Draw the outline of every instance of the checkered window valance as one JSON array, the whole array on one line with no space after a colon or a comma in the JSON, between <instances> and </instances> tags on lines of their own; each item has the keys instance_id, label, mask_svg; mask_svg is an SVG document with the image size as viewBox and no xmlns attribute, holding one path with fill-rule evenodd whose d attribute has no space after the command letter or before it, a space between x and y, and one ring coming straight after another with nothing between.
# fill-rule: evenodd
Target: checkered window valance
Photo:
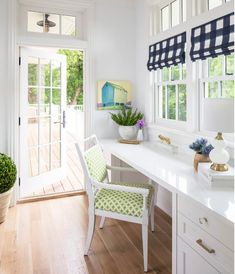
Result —
<instances>
[{"instance_id":1,"label":"checkered window valance","mask_svg":"<svg viewBox=\"0 0 235 274\"><path fill-rule=\"evenodd\" d=\"M159 68L168 67L172 65L176 65L180 63L185 63L185 50L186 36L186 32L180 34L154 44L149 46L149 58L147 66L149 71L155 70Z\"/></svg>"},{"instance_id":2,"label":"checkered window valance","mask_svg":"<svg viewBox=\"0 0 235 274\"><path fill-rule=\"evenodd\" d=\"M193 28L191 34L191 42L192 46L190 51L191 61L195 61L199 59L205 59L209 57L216 57L219 55L226 55L231 54L234 50L234 13L232 13L197 27Z\"/></svg>"}]
</instances>

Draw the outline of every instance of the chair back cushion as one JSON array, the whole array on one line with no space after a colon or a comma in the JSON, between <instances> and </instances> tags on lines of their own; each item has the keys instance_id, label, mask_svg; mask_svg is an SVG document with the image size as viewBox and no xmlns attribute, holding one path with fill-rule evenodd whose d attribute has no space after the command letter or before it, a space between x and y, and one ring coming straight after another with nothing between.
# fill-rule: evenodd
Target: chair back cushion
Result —
<instances>
[{"instance_id":1,"label":"chair back cushion","mask_svg":"<svg viewBox=\"0 0 235 274\"><path fill-rule=\"evenodd\" d=\"M102 150L99 144L96 144L86 151L85 150L84 156L90 175L93 179L99 182L103 182L106 179L107 175L107 171L105 158L104 158Z\"/></svg>"}]
</instances>

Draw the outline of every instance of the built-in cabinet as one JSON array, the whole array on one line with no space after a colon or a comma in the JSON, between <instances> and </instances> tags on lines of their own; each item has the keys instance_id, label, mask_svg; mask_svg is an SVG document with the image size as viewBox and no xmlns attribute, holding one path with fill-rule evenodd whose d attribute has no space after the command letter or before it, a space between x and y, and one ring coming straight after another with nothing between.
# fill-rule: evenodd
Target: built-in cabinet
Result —
<instances>
[{"instance_id":1,"label":"built-in cabinet","mask_svg":"<svg viewBox=\"0 0 235 274\"><path fill-rule=\"evenodd\" d=\"M229 222L222 217L189 198L178 195L177 227L177 274L225 274L230 274L234 273L234 249L233 245L234 241L234 228L233 224Z\"/></svg>"}]
</instances>

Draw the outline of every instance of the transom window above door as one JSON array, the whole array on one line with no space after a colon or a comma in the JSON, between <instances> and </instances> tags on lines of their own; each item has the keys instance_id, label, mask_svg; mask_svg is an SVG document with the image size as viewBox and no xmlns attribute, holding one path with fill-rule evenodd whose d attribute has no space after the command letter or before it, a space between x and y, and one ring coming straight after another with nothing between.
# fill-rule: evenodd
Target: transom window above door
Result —
<instances>
[{"instance_id":1,"label":"transom window above door","mask_svg":"<svg viewBox=\"0 0 235 274\"><path fill-rule=\"evenodd\" d=\"M76 36L76 17L74 16L63 15L57 14L45 13L32 11L28 11L27 14L27 20L28 18L27 27L27 32L46 33L64 35L72 36Z\"/></svg>"}]
</instances>

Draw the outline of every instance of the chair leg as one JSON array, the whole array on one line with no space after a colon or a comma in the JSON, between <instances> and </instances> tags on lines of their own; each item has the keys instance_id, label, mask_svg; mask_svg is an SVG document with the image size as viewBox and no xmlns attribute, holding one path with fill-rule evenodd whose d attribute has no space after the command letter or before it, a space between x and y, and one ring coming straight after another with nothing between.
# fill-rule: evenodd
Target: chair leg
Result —
<instances>
[{"instance_id":1,"label":"chair leg","mask_svg":"<svg viewBox=\"0 0 235 274\"><path fill-rule=\"evenodd\" d=\"M147 272L148 270L148 224L146 225L147 224L142 224L142 234L143 250L144 266L144 272Z\"/></svg>"},{"instance_id":2,"label":"chair leg","mask_svg":"<svg viewBox=\"0 0 235 274\"><path fill-rule=\"evenodd\" d=\"M89 213L89 220L88 229L86 242L85 244L85 248L84 255L88 255L88 252L93 238L95 223L95 216L94 212L90 212L92 213Z\"/></svg>"},{"instance_id":3,"label":"chair leg","mask_svg":"<svg viewBox=\"0 0 235 274\"><path fill-rule=\"evenodd\" d=\"M151 231L154 232L155 231L154 222L154 203L151 208L151 212L150 217L151 221L150 219L151 227Z\"/></svg>"},{"instance_id":4,"label":"chair leg","mask_svg":"<svg viewBox=\"0 0 235 274\"><path fill-rule=\"evenodd\" d=\"M105 217L103 216L102 215L100 222L99 228L102 229L104 226L105 221Z\"/></svg>"}]
</instances>

